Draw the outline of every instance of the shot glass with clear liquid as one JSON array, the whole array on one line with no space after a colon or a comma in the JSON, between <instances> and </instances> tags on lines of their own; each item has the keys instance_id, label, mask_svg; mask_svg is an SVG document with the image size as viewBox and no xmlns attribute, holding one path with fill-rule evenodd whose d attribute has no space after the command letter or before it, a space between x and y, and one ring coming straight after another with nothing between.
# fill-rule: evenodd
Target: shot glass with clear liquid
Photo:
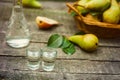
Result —
<instances>
[{"instance_id":1,"label":"shot glass with clear liquid","mask_svg":"<svg viewBox=\"0 0 120 80\"><path fill-rule=\"evenodd\" d=\"M28 68L32 70L36 70L39 69L40 65L40 62L41 52L39 48L31 47L26 50L27 64Z\"/></svg>"},{"instance_id":2,"label":"shot glass with clear liquid","mask_svg":"<svg viewBox=\"0 0 120 80\"><path fill-rule=\"evenodd\" d=\"M45 47L47 48L43 48L42 51L42 66L43 70L48 71L52 71L54 68L57 55L57 51L53 48L51 48Z\"/></svg>"}]
</instances>

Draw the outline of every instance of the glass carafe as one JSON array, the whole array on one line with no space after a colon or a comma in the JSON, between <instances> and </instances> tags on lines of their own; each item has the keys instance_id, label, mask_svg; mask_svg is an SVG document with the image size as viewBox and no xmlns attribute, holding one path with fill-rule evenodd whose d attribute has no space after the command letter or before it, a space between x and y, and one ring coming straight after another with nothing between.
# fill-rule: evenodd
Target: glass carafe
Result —
<instances>
[{"instance_id":1,"label":"glass carafe","mask_svg":"<svg viewBox=\"0 0 120 80\"><path fill-rule=\"evenodd\" d=\"M6 33L6 41L8 45L14 48L20 48L25 47L29 44L30 40L30 35L26 19L25 18L23 13L22 2L21 1L23 0L13 0L13 2L12 15L11 15L9 23L7 32Z\"/></svg>"}]
</instances>

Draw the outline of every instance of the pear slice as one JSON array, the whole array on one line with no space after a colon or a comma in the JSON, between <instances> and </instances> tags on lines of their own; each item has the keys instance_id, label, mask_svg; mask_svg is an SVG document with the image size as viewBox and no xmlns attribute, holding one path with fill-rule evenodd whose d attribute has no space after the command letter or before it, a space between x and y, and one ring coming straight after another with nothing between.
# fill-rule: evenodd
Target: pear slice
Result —
<instances>
[{"instance_id":1,"label":"pear slice","mask_svg":"<svg viewBox=\"0 0 120 80\"><path fill-rule=\"evenodd\" d=\"M56 21L52 19L46 17L38 16L36 18L36 22L39 28L42 29L47 29L53 27L54 25L58 25L59 23Z\"/></svg>"}]
</instances>

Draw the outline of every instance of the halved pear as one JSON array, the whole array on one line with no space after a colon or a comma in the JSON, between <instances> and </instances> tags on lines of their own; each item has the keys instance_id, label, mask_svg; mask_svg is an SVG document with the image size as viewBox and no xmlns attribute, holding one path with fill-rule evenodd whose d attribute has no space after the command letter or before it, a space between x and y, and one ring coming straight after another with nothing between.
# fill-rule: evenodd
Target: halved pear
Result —
<instances>
[{"instance_id":1,"label":"halved pear","mask_svg":"<svg viewBox=\"0 0 120 80\"><path fill-rule=\"evenodd\" d=\"M39 28L43 29L47 29L55 25L58 25L60 23L57 21L46 17L38 16L36 18L36 22Z\"/></svg>"}]
</instances>

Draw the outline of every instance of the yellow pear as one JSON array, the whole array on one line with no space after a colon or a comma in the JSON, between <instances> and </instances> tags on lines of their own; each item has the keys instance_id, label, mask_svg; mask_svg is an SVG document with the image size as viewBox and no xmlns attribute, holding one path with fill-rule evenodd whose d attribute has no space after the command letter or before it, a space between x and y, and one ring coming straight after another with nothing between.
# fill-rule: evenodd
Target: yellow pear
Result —
<instances>
[{"instance_id":1,"label":"yellow pear","mask_svg":"<svg viewBox=\"0 0 120 80\"><path fill-rule=\"evenodd\" d=\"M79 6L76 7L79 12L80 13L84 15L88 13L89 11L83 7Z\"/></svg>"},{"instance_id":2,"label":"yellow pear","mask_svg":"<svg viewBox=\"0 0 120 80\"><path fill-rule=\"evenodd\" d=\"M98 40L97 36L96 36L93 34L86 34L84 35L78 35L70 36L68 39L72 42L76 44L84 50L89 52L93 51L97 49L99 40Z\"/></svg>"},{"instance_id":3,"label":"yellow pear","mask_svg":"<svg viewBox=\"0 0 120 80\"><path fill-rule=\"evenodd\" d=\"M110 8L106 10L103 14L103 21L109 23L116 23L117 24L119 22L120 18L120 8L116 0L111 0L111 4Z\"/></svg>"},{"instance_id":4,"label":"yellow pear","mask_svg":"<svg viewBox=\"0 0 120 80\"><path fill-rule=\"evenodd\" d=\"M77 4L84 7L86 4L87 3L91 0L79 0Z\"/></svg>"},{"instance_id":5,"label":"yellow pear","mask_svg":"<svg viewBox=\"0 0 120 80\"><path fill-rule=\"evenodd\" d=\"M109 7L110 3L110 0L90 0L90 1L86 3L85 7L88 9L100 11L104 9L104 10Z\"/></svg>"},{"instance_id":6,"label":"yellow pear","mask_svg":"<svg viewBox=\"0 0 120 80\"><path fill-rule=\"evenodd\" d=\"M41 6L41 3L35 0L22 0L22 3L24 7L28 7L35 8L41 8L42 4Z\"/></svg>"},{"instance_id":7,"label":"yellow pear","mask_svg":"<svg viewBox=\"0 0 120 80\"><path fill-rule=\"evenodd\" d=\"M68 40L69 40L74 43L80 46L80 44L83 40L83 35L74 35L69 37L68 36Z\"/></svg>"},{"instance_id":8,"label":"yellow pear","mask_svg":"<svg viewBox=\"0 0 120 80\"><path fill-rule=\"evenodd\" d=\"M89 12L88 9L84 8L85 4L89 1L87 0L79 0L77 3L77 7L76 7L79 12L84 15L85 14Z\"/></svg>"}]
</instances>

